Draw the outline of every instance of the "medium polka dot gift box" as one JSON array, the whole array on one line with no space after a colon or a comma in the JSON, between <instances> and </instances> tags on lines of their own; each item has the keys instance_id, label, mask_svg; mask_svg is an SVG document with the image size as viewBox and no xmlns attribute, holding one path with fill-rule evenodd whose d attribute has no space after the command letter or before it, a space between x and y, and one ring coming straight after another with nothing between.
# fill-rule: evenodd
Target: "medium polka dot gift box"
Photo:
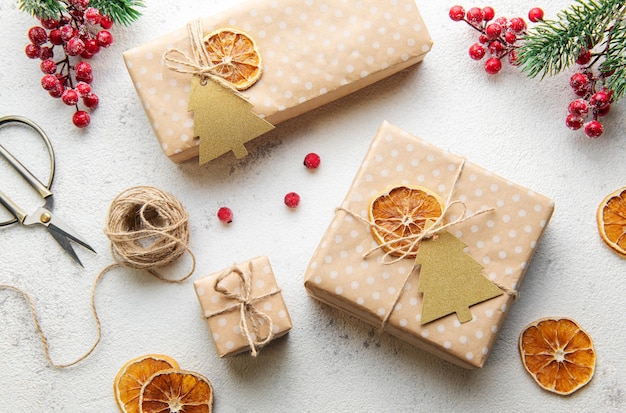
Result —
<instances>
[{"instance_id":1,"label":"medium polka dot gift box","mask_svg":"<svg viewBox=\"0 0 626 413\"><path fill-rule=\"evenodd\" d=\"M169 51L176 50L177 60L193 60L191 32L185 27L125 52L124 57L131 79L163 151L173 162L180 162L199 156L201 143L196 127L211 135L206 146L211 149L204 162L232 151L238 158L247 154L244 143L280 123L344 96L420 62L432 46L432 41L414 0L250 0L221 13L200 19L201 37L224 28L245 33L259 52L254 64L261 66L258 80L246 89L237 92L246 104L226 110L224 97L212 97L216 102L200 110L195 99L190 105L190 93L195 91L193 80L199 73L212 73L211 69L198 68L199 63L179 65L175 71L167 65ZM253 136L234 136L228 141L242 141L230 147L219 141L218 131L253 134ZM250 119L249 112L268 124L257 130L249 125L257 123Z\"/></svg>"},{"instance_id":2,"label":"medium polka dot gift box","mask_svg":"<svg viewBox=\"0 0 626 413\"><path fill-rule=\"evenodd\" d=\"M486 361L537 246L553 213L554 205L550 199L498 176L461 157L431 145L385 122L377 133L344 201L338 208L305 273L305 288L314 298L343 310L401 339L465 368L481 368Z\"/></svg>"},{"instance_id":3,"label":"medium polka dot gift box","mask_svg":"<svg viewBox=\"0 0 626 413\"><path fill-rule=\"evenodd\" d=\"M263 346L271 341L288 333L293 326L280 290L277 285L268 257L262 256L232 266L194 281L195 291L210 330L218 356L226 357L248 351L255 357Z\"/></svg>"}]
</instances>

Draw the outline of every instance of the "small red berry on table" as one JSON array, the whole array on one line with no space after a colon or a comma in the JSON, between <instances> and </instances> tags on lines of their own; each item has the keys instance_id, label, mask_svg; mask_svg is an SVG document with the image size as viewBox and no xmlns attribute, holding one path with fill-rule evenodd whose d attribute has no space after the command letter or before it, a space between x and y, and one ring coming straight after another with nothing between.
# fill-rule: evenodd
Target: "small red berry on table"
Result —
<instances>
[{"instance_id":1,"label":"small red berry on table","mask_svg":"<svg viewBox=\"0 0 626 413\"><path fill-rule=\"evenodd\" d=\"M90 117L88 113L80 110L75 112L72 119L75 126L79 128L83 128L87 127L90 123Z\"/></svg>"},{"instance_id":2,"label":"small red berry on table","mask_svg":"<svg viewBox=\"0 0 626 413\"><path fill-rule=\"evenodd\" d=\"M224 223L231 223L233 219L233 213L231 209L227 207L220 207L217 212L217 216L220 221Z\"/></svg>"},{"instance_id":3,"label":"small red berry on table","mask_svg":"<svg viewBox=\"0 0 626 413\"><path fill-rule=\"evenodd\" d=\"M502 67L502 63L499 59L495 57L490 57L485 63L485 71L490 74L496 74L500 71Z\"/></svg>"},{"instance_id":4,"label":"small red berry on table","mask_svg":"<svg viewBox=\"0 0 626 413\"><path fill-rule=\"evenodd\" d=\"M544 14L543 10L539 7L535 7L529 10L528 17L531 22L535 23L540 21L543 20Z\"/></svg>"},{"instance_id":5,"label":"small red berry on table","mask_svg":"<svg viewBox=\"0 0 626 413\"><path fill-rule=\"evenodd\" d=\"M305 167L309 169L316 169L320 166L321 160L318 154L314 153L310 153L305 156L304 161L304 163L303 161Z\"/></svg>"},{"instance_id":6,"label":"small red berry on table","mask_svg":"<svg viewBox=\"0 0 626 413\"><path fill-rule=\"evenodd\" d=\"M586 135L590 138L597 138L602 135L603 131L603 126L600 122L596 120L594 120L587 122L584 126L584 130Z\"/></svg>"},{"instance_id":7,"label":"small red berry on table","mask_svg":"<svg viewBox=\"0 0 626 413\"><path fill-rule=\"evenodd\" d=\"M290 208L296 208L299 204L300 200L300 196L295 192L290 192L285 195L284 200L285 205L289 207Z\"/></svg>"}]
</instances>

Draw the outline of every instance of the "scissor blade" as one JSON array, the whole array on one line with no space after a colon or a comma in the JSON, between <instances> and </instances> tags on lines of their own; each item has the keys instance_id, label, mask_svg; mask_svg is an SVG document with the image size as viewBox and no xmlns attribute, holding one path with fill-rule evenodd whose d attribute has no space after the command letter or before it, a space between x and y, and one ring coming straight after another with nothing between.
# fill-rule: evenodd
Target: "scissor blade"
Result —
<instances>
[{"instance_id":1,"label":"scissor blade","mask_svg":"<svg viewBox=\"0 0 626 413\"><path fill-rule=\"evenodd\" d=\"M92 247L82 240L76 232L53 215L51 220L48 225L48 227L51 233L57 232L63 236L73 241L95 253L96 252Z\"/></svg>"},{"instance_id":2,"label":"scissor blade","mask_svg":"<svg viewBox=\"0 0 626 413\"><path fill-rule=\"evenodd\" d=\"M71 257L82 267L84 267L82 263L74 250L67 237L55 227L49 224L48 228L49 232L52 236Z\"/></svg>"}]
</instances>

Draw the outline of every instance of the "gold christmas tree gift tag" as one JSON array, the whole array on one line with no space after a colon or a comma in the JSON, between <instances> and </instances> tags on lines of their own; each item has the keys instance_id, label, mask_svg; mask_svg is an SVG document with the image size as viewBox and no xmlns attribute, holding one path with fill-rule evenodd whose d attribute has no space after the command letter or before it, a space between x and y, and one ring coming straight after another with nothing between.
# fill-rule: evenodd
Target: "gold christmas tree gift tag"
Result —
<instances>
[{"instance_id":1,"label":"gold christmas tree gift tag","mask_svg":"<svg viewBox=\"0 0 626 413\"><path fill-rule=\"evenodd\" d=\"M273 125L259 117L250 110L252 105L231 89L210 79L206 79L203 86L203 80L198 76L193 76L189 104L189 109L194 111L194 134L200 138L200 146L199 163L203 164L232 150L237 158L242 158L248 154L243 144L274 128Z\"/></svg>"},{"instance_id":2,"label":"gold christmas tree gift tag","mask_svg":"<svg viewBox=\"0 0 626 413\"><path fill-rule=\"evenodd\" d=\"M168 49L163 57L167 67L171 70L192 75L188 109L193 112L194 122L194 135L199 138L199 163L203 164L232 150L237 158L242 158L248 154L243 144L274 128L273 125L251 111L253 105L244 98L238 91L247 89L258 81L262 72L262 59L254 40L244 33L236 29L226 28L219 29L203 37L201 21L197 20L188 24L187 28L192 52L191 56L177 49Z\"/></svg>"},{"instance_id":3,"label":"gold christmas tree gift tag","mask_svg":"<svg viewBox=\"0 0 626 413\"><path fill-rule=\"evenodd\" d=\"M415 261L415 266L421 266L420 270L418 290L423 296L421 324L425 324L455 312L461 324L472 320L472 316L468 307L504 294L502 290L486 278L481 272L483 267L469 255L464 252L465 244L446 230L437 232L432 238L422 240L418 249Z\"/></svg>"}]
</instances>

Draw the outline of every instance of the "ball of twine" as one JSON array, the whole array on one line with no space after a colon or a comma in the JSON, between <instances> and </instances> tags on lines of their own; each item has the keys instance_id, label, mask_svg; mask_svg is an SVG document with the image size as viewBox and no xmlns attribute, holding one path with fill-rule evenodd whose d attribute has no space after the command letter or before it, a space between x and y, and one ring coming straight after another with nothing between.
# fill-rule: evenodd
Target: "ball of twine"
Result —
<instances>
[{"instance_id":1,"label":"ball of twine","mask_svg":"<svg viewBox=\"0 0 626 413\"><path fill-rule=\"evenodd\" d=\"M162 279L169 281L156 272L155 269L171 264L187 251L191 257L195 268L195 259L188 245L189 241L188 215L184 207L177 198L159 189L149 186L136 186L128 189L119 194L112 202L108 213L107 222L104 232L111 242L111 251L116 262L125 266L136 269L145 270ZM193 271L193 267L189 274L176 282L181 282L190 276Z\"/></svg>"}]
</instances>

